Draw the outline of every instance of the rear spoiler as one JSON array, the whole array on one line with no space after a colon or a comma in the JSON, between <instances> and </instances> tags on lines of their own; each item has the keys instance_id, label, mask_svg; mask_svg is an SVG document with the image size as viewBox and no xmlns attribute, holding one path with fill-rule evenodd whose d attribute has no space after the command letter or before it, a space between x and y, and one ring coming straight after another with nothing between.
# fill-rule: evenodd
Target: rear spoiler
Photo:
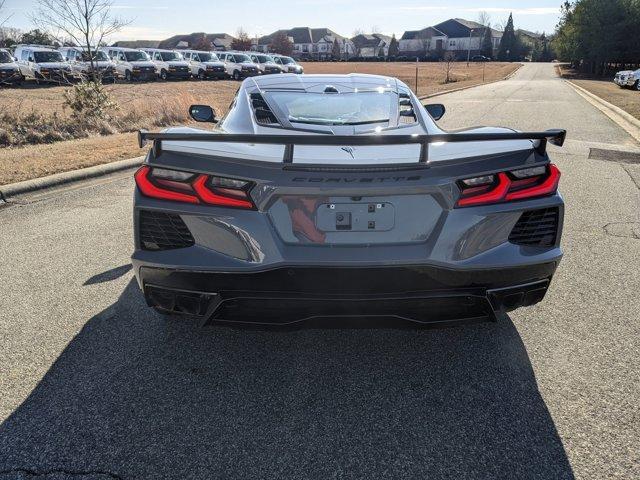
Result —
<instances>
[{"instance_id":1,"label":"rear spoiler","mask_svg":"<svg viewBox=\"0 0 640 480\"><path fill-rule=\"evenodd\" d=\"M542 132L465 133L455 133L412 135L356 135L352 136L320 134L314 135L267 135L245 134L210 134L188 133L157 133L140 130L138 134L138 141L140 148L144 147L149 141L153 141L153 152L156 157L160 155L163 141L225 142L232 143L263 144L276 144L285 146L283 159L283 163L288 164L293 163L294 145L333 146L361 146L394 145L421 144L420 163L427 163L429 158L429 145L433 143L449 143L485 141L524 140L540 140L539 145L534 149L543 156L546 152L547 141L557 146L563 146L566 136L566 130L560 129L553 129Z\"/></svg>"}]
</instances>

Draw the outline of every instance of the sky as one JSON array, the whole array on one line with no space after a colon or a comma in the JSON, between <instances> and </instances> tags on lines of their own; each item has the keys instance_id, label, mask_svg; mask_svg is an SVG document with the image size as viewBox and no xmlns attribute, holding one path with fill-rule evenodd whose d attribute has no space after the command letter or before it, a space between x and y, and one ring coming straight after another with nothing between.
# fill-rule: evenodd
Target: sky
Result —
<instances>
[{"instance_id":1,"label":"sky","mask_svg":"<svg viewBox=\"0 0 640 480\"><path fill-rule=\"evenodd\" d=\"M476 2L465 0L369 0L365 1L345 0L238 0L234 1L200 0L113 0L113 11L117 15L132 22L122 30L110 37L109 41L140 39L157 40L180 34L198 32L235 34L240 26L253 37L268 34L279 29L304 26L315 27L327 27L341 35L351 37L356 28L367 33L375 30L389 35L395 33L398 38L407 30L417 30L433 25L450 18L463 18L477 21L480 12L487 12L494 26L506 21L509 13L513 11L515 28L551 33L558 21L561 0L496 0ZM5 25L27 30L34 28L29 16L34 10L38 0L6 0L1 18L11 15Z\"/></svg>"}]
</instances>

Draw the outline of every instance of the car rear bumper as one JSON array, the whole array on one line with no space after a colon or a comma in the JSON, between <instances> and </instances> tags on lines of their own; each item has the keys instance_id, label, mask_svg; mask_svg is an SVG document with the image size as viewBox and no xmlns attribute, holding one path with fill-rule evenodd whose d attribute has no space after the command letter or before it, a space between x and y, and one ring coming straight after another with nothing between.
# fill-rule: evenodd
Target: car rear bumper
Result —
<instances>
[{"instance_id":1,"label":"car rear bumper","mask_svg":"<svg viewBox=\"0 0 640 480\"><path fill-rule=\"evenodd\" d=\"M277 326L313 323L318 320L341 319L348 317L360 317L372 320L383 318L398 320L399 325L407 321L417 324L444 324L468 321L494 320L499 313L534 304L543 299L559 261L510 268L459 270L427 265L416 265L377 267L331 267L303 266L281 267L261 271L239 272L192 271L145 266L134 259L135 270L148 304L163 311L201 316L214 323L269 325Z\"/></svg>"}]
</instances>

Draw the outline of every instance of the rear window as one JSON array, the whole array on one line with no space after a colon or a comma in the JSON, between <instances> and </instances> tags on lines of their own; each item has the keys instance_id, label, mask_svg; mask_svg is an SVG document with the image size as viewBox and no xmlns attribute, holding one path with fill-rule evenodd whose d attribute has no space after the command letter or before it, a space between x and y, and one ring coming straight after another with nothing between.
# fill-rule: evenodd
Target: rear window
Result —
<instances>
[{"instance_id":1,"label":"rear window","mask_svg":"<svg viewBox=\"0 0 640 480\"><path fill-rule=\"evenodd\" d=\"M2 51L0 51L0 63L9 63L13 62L13 58L6 52Z\"/></svg>"},{"instance_id":2,"label":"rear window","mask_svg":"<svg viewBox=\"0 0 640 480\"><path fill-rule=\"evenodd\" d=\"M60 52L54 51L50 52L41 51L37 52L34 52L35 63L58 62L62 62L64 61Z\"/></svg>"},{"instance_id":3,"label":"rear window","mask_svg":"<svg viewBox=\"0 0 640 480\"><path fill-rule=\"evenodd\" d=\"M108 61L108 58L106 54L102 51L92 51L93 56L94 56L93 60L96 61ZM89 53L87 51L83 51L81 54L81 61L85 62L89 62L91 61Z\"/></svg>"},{"instance_id":4,"label":"rear window","mask_svg":"<svg viewBox=\"0 0 640 480\"><path fill-rule=\"evenodd\" d=\"M146 61L150 60L150 58L147 53L140 51L128 51L124 53L126 58L126 61L130 62L139 61Z\"/></svg>"},{"instance_id":5,"label":"rear window","mask_svg":"<svg viewBox=\"0 0 640 480\"><path fill-rule=\"evenodd\" d=\"M384 91L380 92L339 93L277 92L270 92L267 97L278 106L290 123L324 125L359 125L381 123L388 123L393 107L393 101L397 102L397 97L393 92Z\"/></svg>"},{"instance_id":6,"label":"rear window","mask_svg":"<svg viewBox=\"0 0 640 480\"><path fill-rule=\"evenodd\" d=\"M163 61L168 62L168 61L183 60L182 55L176 52L161 52L160 55Z\"/></svg>"}]
</instances>

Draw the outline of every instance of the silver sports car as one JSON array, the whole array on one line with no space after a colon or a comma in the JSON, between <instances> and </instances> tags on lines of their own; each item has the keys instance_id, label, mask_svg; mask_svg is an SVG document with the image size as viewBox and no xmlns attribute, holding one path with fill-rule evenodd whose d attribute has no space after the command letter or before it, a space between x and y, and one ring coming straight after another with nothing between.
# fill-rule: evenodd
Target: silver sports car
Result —
<instances>
[{"instance_id":1,"label":"silver sports car","mask_svg":"<svg viewBox=\"0 0 640 480\"><path fill-rule=\"evenodd\" d=\"M284 75L247 78L241 85L226 115L218 121L211 106L193 105L189 112L196 121L216 123L215 129L172 128L159 133L139 132L140 145L153 142L143 166L137 171L134 213L135 235L134 270L148 304L164 313L199 315L209 322L278 325L343 322L346 317L357 317L366 324L379 318L405 320L419 324L495 319L498 314L542 301L562 256L560 245L564 206L558 188L560 173L547 154L547 142L562 146L566 131L518 132L509 129L484 127L452 132L442 131L435 122L446 112L442 104L423 105L405 84L394 78L366 75Z\"/></svg>"}]
</instances>

